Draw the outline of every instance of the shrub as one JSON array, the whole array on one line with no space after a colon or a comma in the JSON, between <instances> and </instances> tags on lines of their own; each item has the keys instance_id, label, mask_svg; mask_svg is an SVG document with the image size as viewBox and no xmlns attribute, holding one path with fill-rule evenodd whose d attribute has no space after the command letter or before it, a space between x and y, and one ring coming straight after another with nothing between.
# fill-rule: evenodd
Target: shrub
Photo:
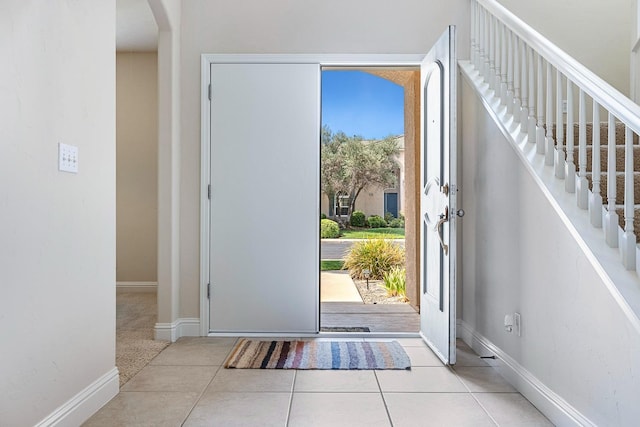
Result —
<instances>
[{"instance_id":1,"label":"shrub","mask_svg":"<svg viewBox=\"0 0 640 427\"><path fill-rule=\"evenodd\" d=\"M391 212L386 212L384 215L385 222L389 223L395 218Z\"/></svg>"},{"instance_id":2,"label":"shrub","mask_svg":"<svg viewBox=\"0 0 640 427\"><path fill-rule=\"evenodd\" d=\"M340 236L340 228L336 222L329 219L321 219L321 238L336 238Z\"/></svg>"},{"instance_id":3,"label":"shrub","mask_svg":"<svg viewBox=\"0 0 640 427\"><path fill-rule=\"evenodd\" d=\"M365 214L361 211L355 210L351 215L350 222L351 226L358 227L364 227L366 223L366 219Z\"/></svg>"},{"instance_id":4,"label":"shrub","mask_svg":"<svg viewBox=\"0 0 640 427\"><path fill-rule=\"evenodd\" d=\"M356 279L365 279L363 272L367 268L370 272L369 278L374 279L382 279L385 273L390 271L394 267L402 267L405 262L405 254L404 247L398 245L387 239L369 239L356 242L346 256L344 267L349 270L351 276Z\"/></svg>"},{"instance_id":5,"label":"shrub","mask_svg":"<svg viewBox=\"0 0 640 427\"><path fill-rule=\"evenodd\" d=\"M384 274L383 281L384 281L384 285L387 290L388 295L393 296L402 296L406 302L407 298L406 297L406 273L405 268L393 267L391 270Z\"/></svg>"},{"instance_id":6,"label":"shrub","mask_svg":"<svg viewBox=\"0 0 640 427\"><path fill-rule=\"evenodd\" d=\"M320 214L320 218L321 220L323 219L327 219L327 216L323 213Z\"/></svg>"},{"instance_id":7,"label":"shrub","mask_svg":"<svg viewBox=\"0 0 640 427\"><path fill-rule=\"evenodd\" d=\"M368 221L369 227L374 228L383 228L387 226L387 224L385 220L381 217L377 215L373 215L368 218Z\"/></svg>"},{"instance_id":8,"label":"shrub","mask_svg":"<svg viewBox=\"0 0 640 427\"><path fill-rule=\"evenodd\" d=\"M405 223L403 219L399 218L395 219L394 219L389 223L389 227L394 228L403 228L405 227Z\"/></svg>"}]
</instances>

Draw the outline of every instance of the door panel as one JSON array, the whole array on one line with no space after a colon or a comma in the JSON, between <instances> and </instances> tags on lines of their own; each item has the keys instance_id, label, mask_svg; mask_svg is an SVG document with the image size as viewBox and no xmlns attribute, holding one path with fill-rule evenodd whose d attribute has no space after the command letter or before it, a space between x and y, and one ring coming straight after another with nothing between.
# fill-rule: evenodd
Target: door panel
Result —
<instances>
[{"instance_id":1,"label":"door panel","mask_svg":"<svg viewBox=\"0 0 640 427\"><path fill-rule=\"evenodd\" d=\"M421 195L420 199L421 213L420 239L421 255L421 334L427 343L444 363L455 364L456 286L456 195L457 191L456 170L456 98L455 27L450 26L426 56L421 66L422 98Z\"/></svg>"},{"instance_id":2,"label":"door panel","mask_svg":"<svg viewBox=\"0 0 640 427\"><path fill-rule=\"evenodd\" d=\"M210 328L212 332L255 333L314 333L318 331L319 229L319 167L320 67L315 64L215 64L211 64L211 130L210 283Z\"/></svg>"}]
</instances>

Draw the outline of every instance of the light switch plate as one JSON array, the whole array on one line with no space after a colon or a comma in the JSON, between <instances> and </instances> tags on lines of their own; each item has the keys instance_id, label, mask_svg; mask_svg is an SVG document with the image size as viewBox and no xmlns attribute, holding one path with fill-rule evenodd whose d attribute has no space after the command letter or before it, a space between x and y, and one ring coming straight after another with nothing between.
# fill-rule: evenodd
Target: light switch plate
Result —
<instances>
[{"instance_id":1,"label":"light switch plate","mask_svg":"<svg viewBox=\"0 0 640 427\"><path fill-rule=\"evenodd\" d=\"M58 160L59 166L59 171L74 173L78 173L78 147L69 145L63 143L59 143L59 156Z\"/></svg>"}]
</instances>

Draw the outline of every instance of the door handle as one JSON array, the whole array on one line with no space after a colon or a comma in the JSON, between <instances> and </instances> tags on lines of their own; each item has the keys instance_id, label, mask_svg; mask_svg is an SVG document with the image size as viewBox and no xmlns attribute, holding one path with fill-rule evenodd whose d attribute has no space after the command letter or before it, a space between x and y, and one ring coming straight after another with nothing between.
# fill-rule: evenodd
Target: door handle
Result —
<instances>
[{"instance_id":1,"label":"door handle","mask_svg":"<svg viewBox=\"0 0 640 427\"><path fill-rule=\"evenodd\" d=\"M444 242L441 231L442 225L449 220L448 209L449 208L445 206L445 212L439 215L439 219L435 226L435 232L437 233L439 240L441 246L445 256L448 255L448 245L444 243Z\"/></svg>"}]
</instances>

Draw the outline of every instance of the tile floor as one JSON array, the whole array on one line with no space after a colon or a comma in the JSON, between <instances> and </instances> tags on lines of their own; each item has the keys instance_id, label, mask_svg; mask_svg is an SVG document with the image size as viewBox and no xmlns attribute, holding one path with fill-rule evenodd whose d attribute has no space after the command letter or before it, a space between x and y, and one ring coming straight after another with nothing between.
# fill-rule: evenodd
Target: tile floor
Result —
<instances>
[{"instance_id":1,"label":"tile floor","mask_svg":"<svg viewBox=\"0 0 640 427\"><path fill-rule=\"evenodd\" d=\"M478 358L461 340L458 345L458 364L453 368L445 367L420 339L398 339L412 360L412 369L408 371L318 371L268 370L229 370L220 367L237 338L183 338L164 350L124 386L118 395L86 422L85 426L369 426L545 426L552 425L539 411L500 377L494 369Z\"/></svg>"}]
</instances>

